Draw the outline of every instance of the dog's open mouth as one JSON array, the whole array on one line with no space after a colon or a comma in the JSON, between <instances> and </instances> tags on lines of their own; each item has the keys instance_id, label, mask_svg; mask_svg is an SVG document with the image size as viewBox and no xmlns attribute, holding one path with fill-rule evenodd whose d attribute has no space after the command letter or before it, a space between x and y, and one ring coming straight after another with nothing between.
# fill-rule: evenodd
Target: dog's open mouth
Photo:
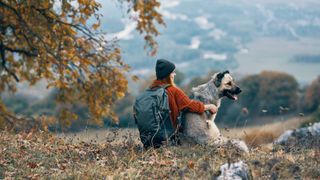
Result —
<instances>
[{"instance_id":1,"label":"dog's open mouth","mask_svg":"<svg viewBox=\"0 0 320 180\"><path fill-rule=\"evenodd\" d=\"M238 98L236 94L233 94L229 91L225 91L225 95L230 99L234 100L238 100Z\"/></svg>"}]
</instances>

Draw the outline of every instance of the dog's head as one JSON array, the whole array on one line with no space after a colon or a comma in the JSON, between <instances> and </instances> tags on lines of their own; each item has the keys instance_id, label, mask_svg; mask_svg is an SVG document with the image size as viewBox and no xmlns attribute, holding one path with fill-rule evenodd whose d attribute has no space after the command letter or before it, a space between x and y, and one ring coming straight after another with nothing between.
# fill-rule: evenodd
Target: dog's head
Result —
<instances>
[{"instance_id":1,"label":"dog's head","mask_svg":"<svg viewBox=\"0 0 320 180\"><path fill-rule=\"evenodd\" d=\"M232 77L229 72L230 71L223 71L225 72L220 72L215 74L212 78L215 85L219 91L220 96L223 97L225 96L229 98L229 99L236 100L239 98L237 96L240 92L241 94L241 89L236 85Z\"/></svg>"}]
</instances>

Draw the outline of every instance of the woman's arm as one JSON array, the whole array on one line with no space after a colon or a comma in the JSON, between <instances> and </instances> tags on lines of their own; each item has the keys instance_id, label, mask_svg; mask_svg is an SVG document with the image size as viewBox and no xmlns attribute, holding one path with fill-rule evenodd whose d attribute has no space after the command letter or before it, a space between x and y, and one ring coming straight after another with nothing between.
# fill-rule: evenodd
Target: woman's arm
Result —
<instances>
[{"instance_id":1,"label":"woman's arm","mask_svg":"<svg viewBox=\"0 0 320 180\"><path fill-rule=\"evenodd\" d=\"M184 110L182 109L187 109L191 112L200 113L200 114L204 112L205 110L209 110L212 114L215 114L217 111L217 107L213 104L205 104L199 101L190 99L182 90L176 87L175 88L176 90L175 97L179 111Z\"/></svg>"},{"instance_id":2,"label":"woman's arm","mask_svg":"<svg viewBox=\"0 0 320 180\"><path fill-rule=\"evenodd\" d=\"M187 109L191 112L200 113L200 114L204 112L205 110L205 106L202 102L195 100L190 99L182 90L176 87L175 88L175 92L174 94L175 100L177 104L179 111L182 111L183 109Z\"/></svg>"}]
</instances>

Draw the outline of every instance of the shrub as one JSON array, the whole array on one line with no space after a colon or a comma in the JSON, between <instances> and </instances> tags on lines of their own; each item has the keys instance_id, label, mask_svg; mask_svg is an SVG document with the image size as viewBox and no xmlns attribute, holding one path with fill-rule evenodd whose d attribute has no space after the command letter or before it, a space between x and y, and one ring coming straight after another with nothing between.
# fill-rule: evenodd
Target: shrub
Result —
<instances>
[{"instance_id":1,"label":"shrub","mask_svg":"<svg viewBox=\"0 0 320 180\"><path fill-rule=\"evenodd\" d=\"M316 111L319 106L320 102L320 76L318 76L317 79L315 79L307 89L306 92L304 100L304 106L306 111L312 112Z\"/></svg>"},{"instance_id":2,"label":"shrub","mask_svg":"<svg viewBox=\"0 0 320 180\"><path fill-rule=\"evenodd\" d=\"M248 108L252 115L260 115L264 114L273 115L277 115L283 111L292 111L297 108L298 100L298 84L294 77L288 74L279 72L269 71L264 71L258 75L254 75L244 78L240 83L243 90L241 97L241 103L243 106Z\"/></svg>"}]
</instances>

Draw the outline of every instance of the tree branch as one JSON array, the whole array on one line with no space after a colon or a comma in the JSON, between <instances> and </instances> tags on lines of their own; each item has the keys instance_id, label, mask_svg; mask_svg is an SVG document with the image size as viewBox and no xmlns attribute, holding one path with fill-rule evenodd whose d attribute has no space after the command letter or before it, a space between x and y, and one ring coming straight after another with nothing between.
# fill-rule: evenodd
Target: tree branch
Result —
<instances>
[{"instance_id":1,"label":"tree branch","mask_svg":"<svg viewBox=\"0 0 320 180\"><path fill-rule=\"evenodd\" d=\"M22 53L28 56L37 56L37 53L35 52L30 51L23 49L15 49L5 46L4 45L4 49L14 53Z\"/></svg>"},{"instance_id":2,"label":"tree branch","mask_svg":"<svg viewBox=\"0 0 320 180\"><path fill-rule=\"evenodd\" d=\"M5 50L4 46L2 42L0 42L0 53L2 61L2 65L5 70L12 76L13 76L16 81L19 82L19 79L16 74L10 71L6 66L5 54Z\"/></svg>"},{"instance_id":3,"label":"tree branch","mask_svg":"<svg viewBox=\"0 0 320 180\"><path fill-rule=\"evenodd\" d=\"M1 5L10 10L14 12L13 13L17 16L20 21L27 29L32 35L38 38L39 38L39 39L44 46L47 52L57 59L58 57L52 52L51 52L47 46L47 44L42 40L44 39L37 34L38 33L33 32L33 31L25 21L16 9L0 1L0 5Z\"/></svg>"},{"instance_id":4,"label":"tree branch","mask_svg":"<svg viewBox=\"0 0 320 180\"><path fill-rule=\"evenodd\" d=\"M100 42L99 40L92 36L93 33L86 27L79 24L75 24L66 22L59 20L59 19L56 14L52 13L56 18L55 19L47 15L45 9L41 9L34 7L36 6L31 6L31 8L35 9L37 11L43 16L50 22L55 22L69 26L70 26L78 30L87 36L94 41L98 43Z\"/></svg>"}]
</instances>

